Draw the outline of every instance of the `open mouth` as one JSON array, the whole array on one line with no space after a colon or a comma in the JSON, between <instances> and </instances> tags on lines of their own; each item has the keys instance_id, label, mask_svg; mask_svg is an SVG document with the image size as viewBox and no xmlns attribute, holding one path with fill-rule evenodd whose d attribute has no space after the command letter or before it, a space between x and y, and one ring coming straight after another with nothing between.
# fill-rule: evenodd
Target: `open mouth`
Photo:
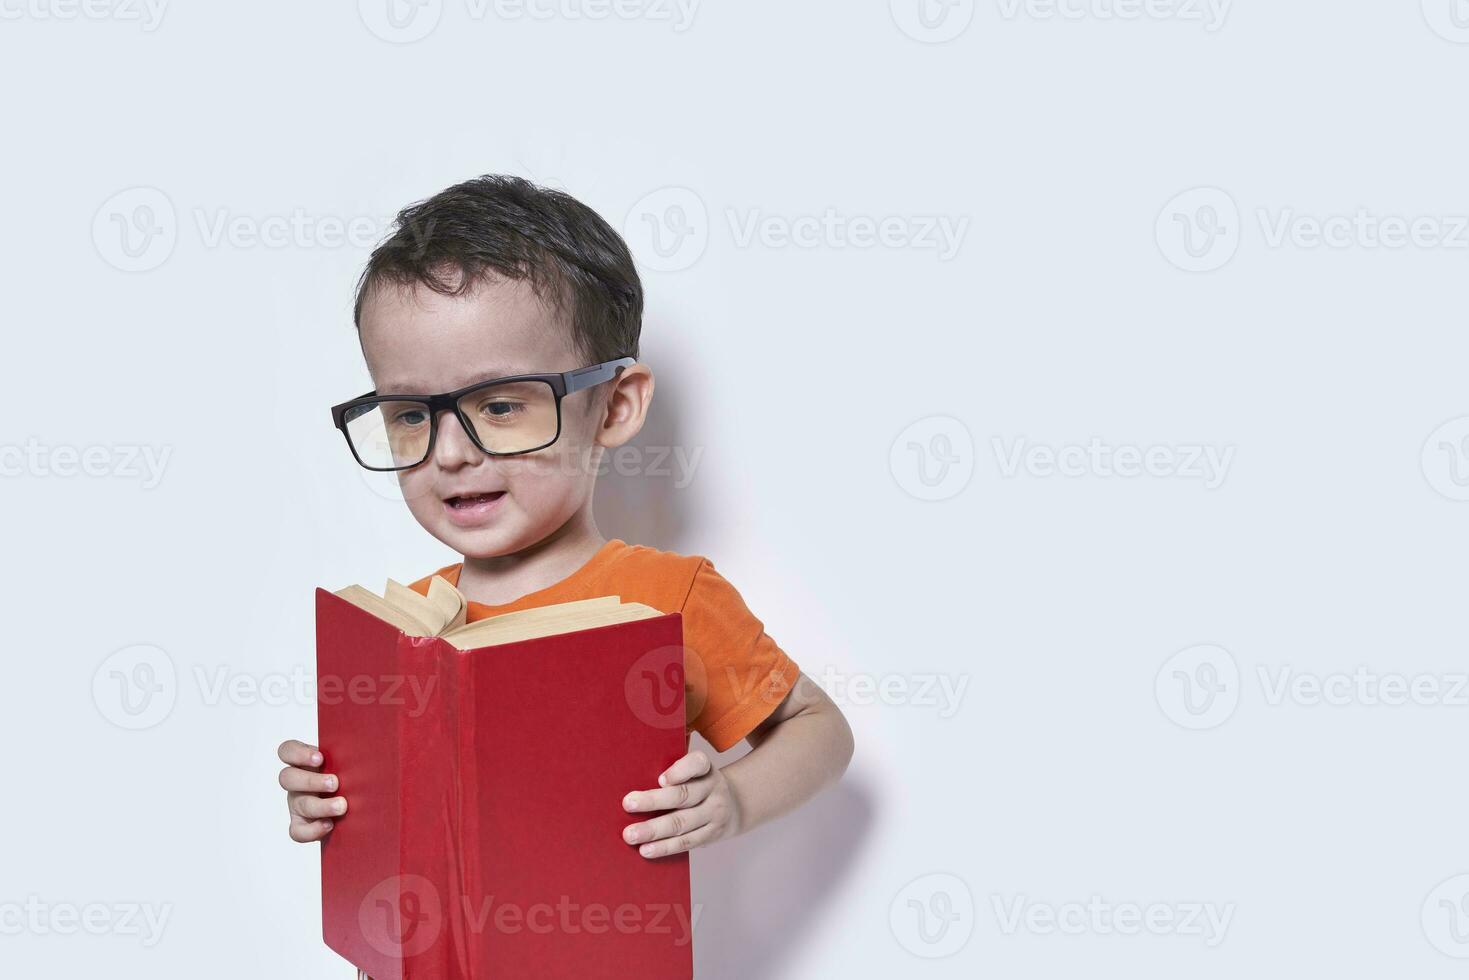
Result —
<instances>
[{"instance_id":1,"label":"open mouth","mask_svg":"<svg viewBox=\"0 0 1469 980\"><path fill-rule=\"evenodd\" d=\"M446 498L446 505L456 510L466 510L489 503L494 502L504 495L505 491L494 491L496 492L459 495Z\"/></svg>"}]
</instances>

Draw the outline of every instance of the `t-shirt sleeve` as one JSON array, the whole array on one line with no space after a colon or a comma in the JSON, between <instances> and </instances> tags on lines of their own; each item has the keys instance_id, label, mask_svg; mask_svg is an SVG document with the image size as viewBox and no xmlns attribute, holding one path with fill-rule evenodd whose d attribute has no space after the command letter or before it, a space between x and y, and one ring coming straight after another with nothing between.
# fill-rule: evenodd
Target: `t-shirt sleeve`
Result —
<instances>
[{"instance_id":1,"label":"t-shirt sleeve","mask_svg":"<svg viewBox=\"0 0 1469 980\"><path fill-rule=\"evenodd\" d=\"M794 685L800 669L764 630L763 623L749 610L736 588L718 573L708 559L701 560L682 610L685 653L686 706L691 728L699 732L720 753L734 746L773 712Z\"/></svg>"}]
</instances>

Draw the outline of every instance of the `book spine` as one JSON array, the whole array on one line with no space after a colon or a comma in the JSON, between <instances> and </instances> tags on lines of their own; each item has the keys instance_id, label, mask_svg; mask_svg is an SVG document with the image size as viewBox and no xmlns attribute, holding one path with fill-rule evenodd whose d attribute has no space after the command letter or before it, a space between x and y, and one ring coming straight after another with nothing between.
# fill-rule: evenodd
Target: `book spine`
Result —
<instances>
[{"instance_id":1,"label":"book spine","mask_svg":"<svg viewBox=\"0 0 1469 980\"><path fill-rule=\"evenodd\" d=\"M398 866L398 952L403 963L403 980L453 980L445 940L450 902L444 888L444 858L451 846L442 826L442 794L451 777L450 760L445 752L444 732L451 703L445 691L439 657L431 637L399 635L398 662L403 670L406 705L398 715L398 769L403 780L398 797L398 823L401 827Z\"/></svg>"},{"instance_id":2,"label":"book spine","mask_svg":"<svg viewBox=\"0 0 1469 980\"><path fill-rule=\"evenodd\" d=\"M462 849L464 815L478 805L468 788L473 786L473 759L461 739L462 718L472 718L472 704L464 704L459 651L438 637L401 637L398 657L417 680L412 706L399 715L399 753L403 783L400 802L404 980L474 980L472 942L464 914L474 882L467 881Z\"/></svg>"},{"instance_id":3,"label":"book spine","mask_svg":"<svg viewBox=\"0 0 1469 980\"><path fill-rule=\"evenodd\" d=\"M449 825L453 843L451 888L455 912L451 919L455 935L454 948L462 980L482 980L487 946L484 884L481 880L480 835L481 791L477 725L479 713L474 675L479 660L442 640L444 661L451 666L445 673L452 679L451 725L447 734L452 741L455 775Z\"/></svg>"}]
</instances>

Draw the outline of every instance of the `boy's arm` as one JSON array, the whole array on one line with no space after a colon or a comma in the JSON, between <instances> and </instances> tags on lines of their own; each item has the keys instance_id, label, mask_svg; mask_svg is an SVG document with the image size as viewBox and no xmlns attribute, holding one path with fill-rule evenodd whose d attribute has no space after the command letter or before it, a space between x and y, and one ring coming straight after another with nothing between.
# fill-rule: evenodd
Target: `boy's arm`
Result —
<instances>
[{"instance_id":1,"label":"boy's arm","mask_svg":"<svg viewBox=\"0 0 1469 980\"><path fill-rule=\"evenodd\" d=\"M798 807L842 776L851 758L854 746L852 731L841 711L818 685L800 672L791 690L772 714L746 737L753 750L721 770L733 785L742 818L741 833Z\"/></svg>"},{"instance_id":2,"label":"boy's arm","mask_svg":"<svg viewBox=\"0 0 1469 980\"><path fill-rule=\"evenodd\" d=\"M623 800L627 811L667 809L672 812L625 828L624 840L640 844L640 855L651 858L686 850L739 834L796 808L842 775L853 753L853 734L844 716L823 690L802 673L778 707L746 737L753 749L743 757L719 770L703 751L694 750L676 762L659 777L660 789L631 792Z\"/></svg>"}]
</instances>

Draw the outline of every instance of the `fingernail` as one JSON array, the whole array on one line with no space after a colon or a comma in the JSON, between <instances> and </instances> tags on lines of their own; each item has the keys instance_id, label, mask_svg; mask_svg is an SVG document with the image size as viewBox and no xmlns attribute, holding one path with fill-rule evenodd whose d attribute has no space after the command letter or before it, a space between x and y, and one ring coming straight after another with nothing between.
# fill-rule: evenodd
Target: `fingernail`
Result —
<instances>
[{"instance_id":1,"label":"fingernail","mask_svg":"<svg viewBox=\"0 0 1469 980\"><path fill-rule=\"evenodd\" d=\"M638 803L636 798L629 796L624 799L624 806L626 810L632 811L638 809Z\"/></svg>"},{"instance_id":2,"label":"fingernail","mask_svg":"<svg viewBox=\"0 0 1469 980\"><path fill-rule=\"evenodd\" d=\"M641 856L652 856L654 849L652 844L646 844L639 848Z\"/></svg>"},{"instance_id":3,"label":"fingernail","mask_svg":"<svg viewBox=\"0 0 1469 980\"><path fill-rule=\"evenodd\" d=\"M336 800L333 804L332 808L333 812L339 815L344 814L346 807L345 801L341 800Z\"/></svg>"},{"instance_id":4,"label":"fingernail","mask_svg":"<svg viewBox=\"0 0 1469 980\"><path fill-rule=\"evenodd\" d=\"M635 843L638 837L638 833L636 829L630 827L624 830L624 837L627 842L631 843Z\"/></svg>"},{"instance_id":5,"label":"fingernail","mask_svg":"<svg viewBox=\"0 0 1469 980\"><path fill-rule=\"evenodd\" d=\"M327 818L324 822L324 829L330 831L333 827L333 821Z\"/></svg>"},{"instance_id":6,"label":"fingernail","mask_svg":"<svg viewBox=\"0 0 1469 980\"><path fill-rule=\"evenodd\" d=\"M326 776L324 782L324 784L327 791L334 791L337 787L337 779L333 776Z\"/></svg>"},{"instance_id":7,"label":"fingernail","mask_svg":"<svg viewBox=\"0 0 1469 980\"><path fill-rule=\"evenodd\" d=\"M311 759L313 764L318 765L323 762L323 757L321 753L317 752L312 754Z\"/></svg>"}]
</instances>

